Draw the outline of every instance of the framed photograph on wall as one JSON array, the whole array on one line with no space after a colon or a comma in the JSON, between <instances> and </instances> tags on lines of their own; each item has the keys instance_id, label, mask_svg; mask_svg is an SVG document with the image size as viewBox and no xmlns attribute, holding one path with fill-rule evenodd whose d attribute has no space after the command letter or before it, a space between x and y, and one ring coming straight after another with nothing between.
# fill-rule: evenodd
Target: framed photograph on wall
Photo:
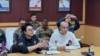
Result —
<instances>
[{"instance_id":1,"label":"framed photograph on wall","mask_svg":"<svg viewBox=\"0 0 100 56\"><path fill-rule=\"evenodd\" d=\"M42 11L42 0L29 0L29 11L37 12Z\"/></svg>"},{"instance_id":2,"label":"framed photograph on wall","mask_svg":"<svg viewBox=\"0 0 100 56\"><path fill-rule=\"evenodd\" d=\"M70 11L70 0L59 0L59 8L58 8L60 12L63 11Z\"/></svg>"},{"instance_id":3,"label":"framed photograph on wall","mask_svg":"<svg viewBox=\"0 0 100 56\"><path fill-rule=\"evenodd\" d=\"M10 10L10 2L12 1L8 0L0 0L0 12L9 12Z\"/></svg>"}]
</instances>

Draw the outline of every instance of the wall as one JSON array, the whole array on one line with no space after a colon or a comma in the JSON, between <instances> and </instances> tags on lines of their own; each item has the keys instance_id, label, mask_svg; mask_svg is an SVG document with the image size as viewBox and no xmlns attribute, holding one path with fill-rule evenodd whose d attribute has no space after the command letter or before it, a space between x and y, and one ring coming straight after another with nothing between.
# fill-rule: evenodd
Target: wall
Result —
<instances>
[{"instance_id":1,"label":"wall","mask_svg":"<svg viewBox=\"0 0 100 56\"><path fill-rule=\"evenodd\" d=\"M100 27L98 27L86 25L85 30L85 38L84 42L88 44L93 44L97 46L100 46Z\"/></svg>"},{"instance_id":2,"label":"wall","mask_svg":"<svg viewBox=\"0 0 100 56\"><path fill-rule=\"evenodd\" d=\"M96 26L100 26L100 0L86 0L86 24Z\"/></svg>"},{"instance_id":3,"label":"wall","mask_svg":"<svg viewBox=\"0 0 100 56\"><path fill-rule=\"evenodd\" d=\"M83 8L82 9L82 0L75 0L71 0L71 9L70 13L74 13L74 14L78 15L78 19L81 21L82 20L86 20L86 24L87 25L81 25L80 29L76 31L75 30L75 34L79 39L81 35L82 37L82 35L86 37L83 39L82 40L83 43L92 44L92 43L97 46L100 46L99 39L100 41L100 33L99 35L100 31L100 18L99 20L100 16L99 17L100 13L100 5L99 7L100 3L100 0L86 0L86 1L86 4L83 5L86 5L86 11L85 12L85 7ZM12 4L14 4L10 6L12 6L12 10L11 13L0 13L0 22L5 22L3 23L4 24L0 23L0 26L4 26L5 27L0 27L1 28L4 30L8 27L10 27L18 25L19 24L14 22L19 22L17 21L21 18L23 18L28 21L29 21L29 17L31 13L28 12L27 8L27 4L26 0L17 0L19 1L15 0L12 0ZM63 16L67 13L69 12L65 12L59 13L60 12L54 10L57 10L57 0L48 0L49 3L47 3L47 0L44 0L45 5L44 3L43 5L44 9L43 8L43 12L39 13L38 16L39 21L41 21L43 17L49 18L50 21L54 21ZM85 15L83 17L82 15L85 13ZM56 26L52 26L55 28L56 28ZM6 23L9 22L11 23ZM83 1L85 1L85 0L83 0ZM84 4L85 2L83 2ZM84 13L82 13L83 11ZM86 19L85 18L86 15Z\"/></svg>"},{"instance_id":4,"label":"wall","mask_svg":"<svg viewBox=\"0 0 100 56\"><path fill-rule=\"evenodd\" d=\"M83 9L82 5L83 1L81 0L71 0L71 8L70 12L58 12L58 0L42 0L43 4L43 11L37 14L37 17L39 21L42 21L43 18L46 18L50 21L56 21L60 18L64 16L65 16L66 13L72 13L76 15L77 17L78 15L78 18L81 22L82 20L82 7ZM0 13L0 22L6 22L4 23L13 22L17 22L22 18L26 20L26 21L30 21L30 14L34 12L28 12L28 0L11 0L11 12L9 13Z\"/></svg>"},{"instance_id":5,"label":"wall","mask_svg":"<svg viewBox=\"0 0 100 56\"><path fill-rule=\"evenodd\" d=\"M100 0L86 0L86 20L85 33L85 37L84 42L88 44L93 44L97 46L100 46Z\"/></svg>"},{"instance_id":6,"label":"wall","mask_svg":"<svg viewBox=\"0 0 100 56\"><path fill-rule=\"evenodd\" d=\"M81 25L79 29L75 31L75 34L77 38L81 38L81 36L84 36L84 37L81 41L83 44L84 42L85 36L85 25Z\"/></svg>"}]
</instances>

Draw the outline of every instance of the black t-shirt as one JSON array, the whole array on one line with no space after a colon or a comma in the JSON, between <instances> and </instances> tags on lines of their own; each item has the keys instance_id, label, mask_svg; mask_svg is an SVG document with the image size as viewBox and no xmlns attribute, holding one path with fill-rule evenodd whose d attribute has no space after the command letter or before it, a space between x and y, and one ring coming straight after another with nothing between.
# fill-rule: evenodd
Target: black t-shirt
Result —
<instances>
[{"instance_id":1,"label":"black t-shirt","mask_svg":"<svg viewBox=\"0 0 100 56\"><path fill-rule=\"evenodd\" d=\"M35 34L31 39L27 39L25 35L23 33L22 35L19 39L17 43L19 51L20 52L24 53L28 53L28 48L26 47L35 45L40 42L39 41L39 40L36 36ZM36 48L38 49L32 51L37 52L41 50L42 49Z\"/></svg>"}]
</instances>

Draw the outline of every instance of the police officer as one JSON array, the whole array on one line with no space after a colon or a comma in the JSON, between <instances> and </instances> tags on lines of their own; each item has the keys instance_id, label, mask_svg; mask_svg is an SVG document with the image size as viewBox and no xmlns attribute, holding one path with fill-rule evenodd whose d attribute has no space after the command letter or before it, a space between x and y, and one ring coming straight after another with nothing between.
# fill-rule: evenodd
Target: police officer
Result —
<instances>
[{"instance_id":1,"label":"police officer","mask_svg":"<svg viewBox=\"0 0 100 56\"><path fill-rule=\"evenodd\" d=\"M49 26L48 25L48 20L46 19L44 19L43 22L42 22L40 27L38 29L37 27L36 34L40 39L50 39L51 36L53 32L53 29Z\"/></svg>"},{"instance_id":2,"label":"police officer","mask_svg":"<svg viewBox=\"0 0 100 56\"><path fill-rule=\"evenodd\" d=\"M31 23L35 31L40 25L40 24L37 20L37 15L35 14L31 14L31 21L28 23Z\"/></svg>"},{"instance_id":3,"label":"police officer","mask_svg":"<svg viewBox=\"0 0 100 56\"><path fill-rule=\"evenodd\" d=\"M21 35L22 33L21 26L26 23L26 21L22 19L19 21L19 27L14 33L13 39L14 45L16 43L18 39Z\"/></svg>"},{"instance_id":4,"label":"police officer","mask_svg":"<svg viewBox=\"0 0 100 56\"><path fill-rule=\"evenodd\" d=\"M21 29L23 33L21 37L19 39L17 43L18 48L19 52L24 53L34 52L32 51L37 52L38 52L44 47L45 47L46 44L47 46L47 42L45 41L39 42L39 39L35 36L33 30L34 32L33 26L29 23L25 23L21 28Z\"/></svg>"},{"instance_id":5,"label":"police officer","mask_svg":"<svg viewBox=\"0 0 100 56\"><path fill-rule=\"evenodd\" d=\"M57 26L60 26L60 22L65 21L69 23L69 31L73 32L74 34L74 31L79 29L80 28L80 24L77 18L74 14L66 14L66 16L57 21ZM72 18L73 19L75 23L73 25L71 22Z\"/></svg>"}]
</instances>

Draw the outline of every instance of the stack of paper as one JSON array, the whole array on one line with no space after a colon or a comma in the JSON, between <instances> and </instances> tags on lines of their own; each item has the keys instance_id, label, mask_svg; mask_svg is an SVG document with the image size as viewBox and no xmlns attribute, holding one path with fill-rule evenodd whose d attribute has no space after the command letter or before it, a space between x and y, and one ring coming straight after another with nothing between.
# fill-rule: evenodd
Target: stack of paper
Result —
<instances>
[{"instance_id":1,"label":"stack of paper","mask_svg":"<svg viewBox=\"0 0 100 56\"><path fill-rule=\"evenodd\" d=\"M43 54L45 54L45 53L46 52L46 54L51 55L54 54L60 54L62 52L58 51L55 50L55 52L53 49L53 51L44 51Z\"/></svg>"}]
</instances>

